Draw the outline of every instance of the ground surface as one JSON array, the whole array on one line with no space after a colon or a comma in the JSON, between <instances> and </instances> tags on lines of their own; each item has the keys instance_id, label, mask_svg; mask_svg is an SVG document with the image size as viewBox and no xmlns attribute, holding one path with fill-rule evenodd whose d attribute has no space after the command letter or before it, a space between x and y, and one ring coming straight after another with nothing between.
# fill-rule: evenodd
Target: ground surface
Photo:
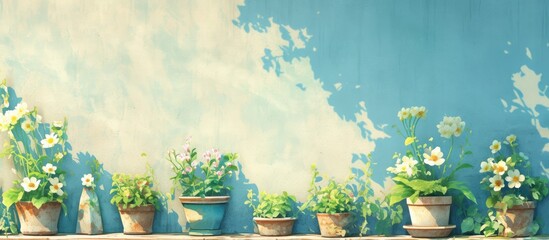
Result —
<instances>
[{"instance_id":1,"label":"ground surface","mask_svg":"<svg viewBox=\"0 0 549 240\"><path fill-rule=\"evenodd\" d=\"M168 240L175 239L223 239L225 240L236 239L288 239L293 240L297 239L310 240L331 239L321 237L318 235L296 235L281 237L266 237L254 234L245 234L227 235L207 237L196 237L180 234L163 234L141 235L125 235L121 233L112 233L114 234L94 235L91 236L87 235L73 235L61 234L54 236L22 236L24 235L7 236L8 239L14 239L21 240L25 239L34 240L57 240L80 239L126 239L130 240L134 239L138 240L143 239L164 239ZM412 238L407 235L402 235L400 236L394 236L388 237L372 236L345 238L343 239L403 239L410 240L419 238ZM482 236L456 236L458 237L444 238L447 239L486 239ZM524 238L527 239L549 239L549 236L537 236L530 238ZM506 239L504 238L489 238L492 239Z\"/></svg>"}]
</instances>

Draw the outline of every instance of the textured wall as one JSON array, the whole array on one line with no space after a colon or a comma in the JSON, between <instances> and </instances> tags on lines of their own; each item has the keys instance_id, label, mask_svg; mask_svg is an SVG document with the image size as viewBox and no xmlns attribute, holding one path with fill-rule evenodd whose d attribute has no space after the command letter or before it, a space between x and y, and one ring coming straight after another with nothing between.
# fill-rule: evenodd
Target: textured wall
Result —
<instances>
[{"instance_id":1,"label":"textured wall","mask_svg":"<svg viewBox=\"0 0 549 240\"><path fill-rule=\"evenodd\" d=\"M81 160L69 165L75 176L87 171L79 167L93 155L103 162L107 172L144 172L146 161L154 167L160 188L165 192L170 188L169 165L163 159L168 149L180 147L189 134L200 151L212 147L241 154L242 173L231 181L236 185L225 231L252 231L251 212L241 203L246 189L293 192L303 201L308 187L310 165L316 162L321 171L341 179L350 173L350 168L371 152L376 162L374 180L382 187L386 179L385 169L392 164L391 154L402 149L402 140L390 126L397 123L396 113L402 106L423 105L429 109L429 116L424 125L424 136L437 136L435 125L445 115L461 115L473 132L471 139L474 155L467 160L475 164L489 156L488 146L493 138L502 138L511 133L518 135L523 151L531 156L536 176L549 173L549 98L546 94L547 80L541 74L549 69L548 1L436 1L427 1L130 1L48 1L34 2L0 1L0 64L10 83L29 105L38 107L47 122L68 117L74 158ZM168 210L162 210L156 220L155 231L180 232L186 220L177 201L170 201ZM117 214L105 198L103 212L107 231L121 231ZM462 178L472 188L481 178L476 169L464 172ZM80 189L78 181L68 185L74 192L67 203L76 208ZM3 186L9 186L9 162L1 163ZM73 222L77 213L69 213L61 223ZM63 224L61 231L74 232L73 224ZM545 217L542 231L549 234L549 219ZM306 220L302 220L298 231L307 231ZM475 189L481 203L487 194ZM538 211L549 211L546 200ZM108 198L107 187L99 195ZM108 175L101 181L108 186ZM139 157L145 151L149 158Z\"/></svg>"}]
</instances>

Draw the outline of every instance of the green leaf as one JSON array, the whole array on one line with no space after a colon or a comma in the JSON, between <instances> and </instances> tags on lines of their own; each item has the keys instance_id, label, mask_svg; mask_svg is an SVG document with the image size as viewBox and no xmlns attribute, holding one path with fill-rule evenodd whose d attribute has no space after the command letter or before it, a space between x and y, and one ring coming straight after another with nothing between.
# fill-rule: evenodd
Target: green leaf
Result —
<instances>
[{"instance_id":1,"label":"green leaf","mask_svg":"<svg viewBox=\"0 0 549 240\"><path fill-rule=\"evenodd\" d=\"M464 196L473 202L477 204L476 199L474 195L465 184L459 181L452 181L448 182L448 189L454 189L461 192Z\"/></svg>"},{"instance_id":2,"label":"green leaf","mask_svg":"<svg viewBox=\"0 0 549 240\"><path fill-rule=\"evenodd\" d=\"M7 208L8 208L15 203L20 201L23 197L24 193L23 189L19 188L11 188L2 194L3 199L2 202Z\"/></svg>"},{"instance_id":3,"label":"green leaf","mask_svg":"<svg viewBox=\"0 0 549 240\"><path fill-rule=\"evenodd\" d=\"M39 209L40 207L41 209L41 206L49 201L49 198L47 197L42 197L40 198L33 198L31 201L34 206Z\"/></svg>"},{"instance_id":4,"label":"green leaf","mask_svg":"<svg viewBox=\"0 0 549 240\"><path fill-rule=\"evenodd\" d=\"M391 192L389 196L389 205L391 205L391 206L407 198L413 194L414 192L412 189L404 185L396 184L391 190Z\"/></svg>"},{"instance_id":5,"label":"green leaf","mask_svg":"<svg viewBox=\"0 0 549 240\"><path fill-rule=\"evenodd\" d=\"M467 233L473 231L475 226L474 225L474 219L471 217L466 217L468 218L464 219L461 225L461 229L462 233Z\"/></svg>"}]
</instances>

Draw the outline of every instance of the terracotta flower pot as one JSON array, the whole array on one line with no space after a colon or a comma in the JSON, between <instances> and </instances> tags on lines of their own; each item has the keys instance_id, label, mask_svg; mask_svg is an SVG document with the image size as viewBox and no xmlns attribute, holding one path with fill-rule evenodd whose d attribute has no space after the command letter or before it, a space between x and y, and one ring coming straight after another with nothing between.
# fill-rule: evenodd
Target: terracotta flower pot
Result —
<instances>
[{"instance_id":1,"label":"terracotta flower pot","mask_svg":"<svg viewBox=\"0 0 549 240\"><path fill-rule=\"evenodd\" d=\"M31 202L16 202L16 208L20 223L21 233L25 235L53 235L57 234L58 230L58 222L61 209L61 203L57 202L50 202L43 204L40 208L36 208Z\"/></svg>"},{"instance_id":2,"label":"terracotta flower pot","mask_svg":"<svg viewBox=\"0 0 549 240\"><path fill-rule=\"evenodd\" d=\"M144 206L133 208L127 208L125 209L121 206L119 206L119 211L121 218L124 230L124 234L133 235L151 234L152 232L153 220L154 222L155 209L153 205L149 204Z\"/></svg>"},{"instance_id":3,"label":"terracotta flower pot","mask_svg":"<svg viewBox=\"0 0 549 240\"><path fill-rule=\"evenodd\" d=\"M499 213L504 216L503 224L505 228L503 232L503 236L512 237L526 237L535 234L529 231L529 227L533 221L536 204L534 201L529 201L520 205L508 208L506 213L504 215L502 210L498 210Z\"/></svg>"},{"instance_id":4,"label":"terracotta flower pot","mask_svg":"<svg viewBox=\"0 0 549 240\"><path fill-rule=\"evenodd\" d=\"M343 237L347 234L346 227L351 221L351 216L349 212L345 213L339 213L333 214L321 213L317 213L317 217L320 229L321 235L323 237Z\"/></svg>"},{"instance_id":5,"label":"terracotta flower pot","mask_svg":"<svg viewBox=\"0 0 549 240\"><path fill-rule=\"evenodd\" d=\"M184 209L185 216L190 226L189 235L220 235L222 232L220 227L224 217L227 204L230 198L229 196L212 196L203 198L199 197L179 197Z\"/></svg>"},{"instance_id":6,"label":"terracotta flower pot","mask_svg":"<svg viewBox=\"0 0 549 240\"><path fill-rule=\"evenodd\" d=\"M413 226L424 227L447 226L449 222L450 208L452 201L452 196L434 196L432 197L420 197L416 202L412 202L408 197L407 204L409 209L412 225Z\"/></svg>"},{"instance_id":7,"label":"terracotta flower pot","mask_svg":"<svg viewBox=\"0 0 549 240\"><path fill-rule=\"evenodd\" d=\"M255 217L253 221L257 224L259 234L263 236L284 236L291 235L295 220L295 218L263 218Z\"/></svg>"}]
</instances>

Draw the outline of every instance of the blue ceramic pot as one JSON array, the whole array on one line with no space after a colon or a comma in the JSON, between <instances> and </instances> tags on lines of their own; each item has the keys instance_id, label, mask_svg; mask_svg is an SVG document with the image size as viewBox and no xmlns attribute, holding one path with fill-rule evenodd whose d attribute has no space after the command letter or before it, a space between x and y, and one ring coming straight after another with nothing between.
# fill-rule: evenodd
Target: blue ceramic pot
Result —
<instances>
[{"instance_id":1,"label":"blue ceramic pot","mask_svg":"<svg viewBox=\"0 0 549 240\"><path fill-rule=\"evenodd\" d=\"M182 203L187 221L190 226L189 235L203 236L204 235L221 235L221 224L224 217L227 204L230 198L229 196L214 196L212 197L207 197L203 198L197 197L179 197L181 203Z\"/></svg>"}]
</instances>

